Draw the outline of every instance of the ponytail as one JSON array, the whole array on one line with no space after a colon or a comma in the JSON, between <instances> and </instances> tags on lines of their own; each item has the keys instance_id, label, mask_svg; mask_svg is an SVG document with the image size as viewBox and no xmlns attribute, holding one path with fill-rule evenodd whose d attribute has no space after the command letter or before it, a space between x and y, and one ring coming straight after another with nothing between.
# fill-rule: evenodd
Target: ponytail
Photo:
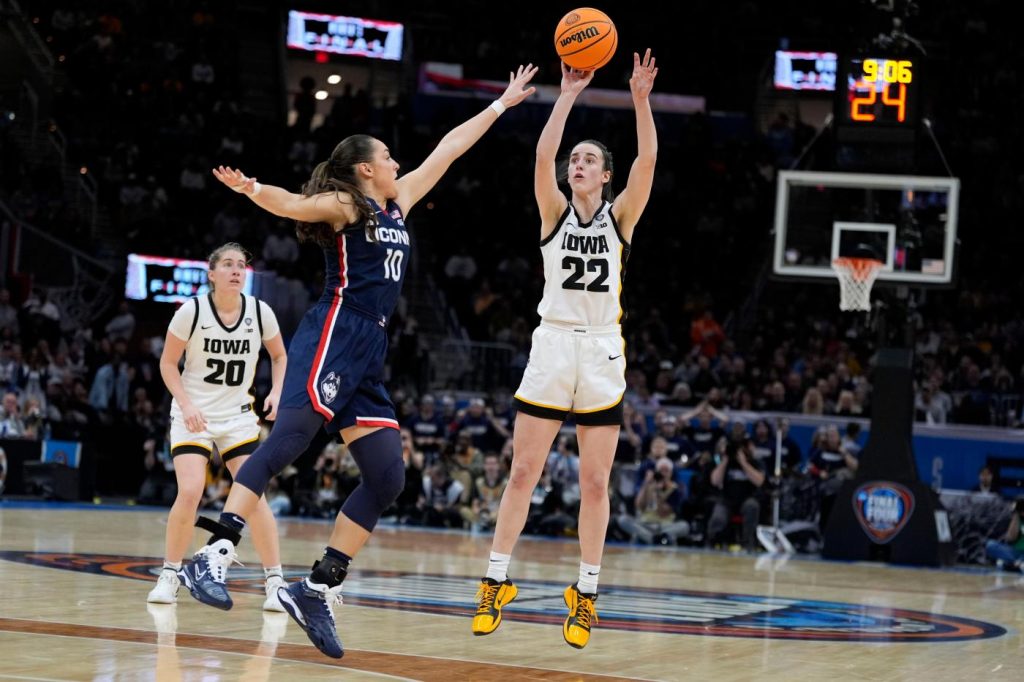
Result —
<instances>
[{"instance_id":1,"label":"ponytail","mask_svg":"<svg viewBox=\"0 0 1024 682\"><path fill-rule=\"evenodd\" d=\"M336 200L343 202L340 196L343 192L351 197L351 205L355 208L359 222L363 222L371 238L375 238L376 215L367 198L359 187L354 167L360 163L373 161L373 138L367 135L351 135L337 145L328 159L318 164L314 169L309 180L301 186L301 194L306 197L329 192L334 192ZM296 232L300 242L309 241L321 246L330 246L335 240L335 231L333 226L326 223L312 223L297 221Z\"/></svg>"}]
</instances>

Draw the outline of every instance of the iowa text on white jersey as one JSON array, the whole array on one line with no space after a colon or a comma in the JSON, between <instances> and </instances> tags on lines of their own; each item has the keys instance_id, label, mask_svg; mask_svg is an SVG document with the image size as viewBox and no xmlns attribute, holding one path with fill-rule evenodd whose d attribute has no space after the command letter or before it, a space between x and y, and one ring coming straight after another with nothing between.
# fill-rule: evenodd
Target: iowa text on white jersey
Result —
<instances>
[{"instance_id":1,"label":"iowa text on white jersey","mask_svg":"<svg viewBox=\"0 0 1024 682\"><path fill-rule=\"evenodd\" d=\"M605 201L589 222L583 223L570 202L554 230L541 244L545 281L543 296L537 310L542 320L585 326L603 327L619 324L622 316L621 295L623 268L629 252L629 244L622 239L611 210L611 203Z\"/></svg>"},{"instance_id":2,"label":"iowa text on white jersey","mask_svg":"<svg viewBox=\"0 0 1024 682\"><path fill-rule=\"evenodd\" d=\"M225 325L218 315L210 296L196 297L184 303L175 314L169 325L169 331L186 342L182 379L185 390L190 399L208 421L227 419L252 409L253 397L251 392L260 350L264 341L274 338L279 332L279 325L270 306L254 297L243 295L239 319L231 326ZM174 399L170 413L176 420L181 418L180 405Z\"/></svg>"}]
</instances>

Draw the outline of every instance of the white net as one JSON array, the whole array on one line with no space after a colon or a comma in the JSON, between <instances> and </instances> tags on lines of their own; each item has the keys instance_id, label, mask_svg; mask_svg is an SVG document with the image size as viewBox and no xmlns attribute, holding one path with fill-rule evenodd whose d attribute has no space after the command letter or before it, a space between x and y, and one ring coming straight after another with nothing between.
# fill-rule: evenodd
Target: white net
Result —
<instances>
[{"instance_id":1,"label":"white net","mask_svg":"<svg viewBox=\"0 0 1024 682\"><path fill-rule=\"evenodd\" d=\"M871 289L883 265L881 261L864 258L836 258L833 262L833 268L840 283L841 296L840 301L840 310L845 311L871 311L870 295Z\"/></svg>"}]
</instances>

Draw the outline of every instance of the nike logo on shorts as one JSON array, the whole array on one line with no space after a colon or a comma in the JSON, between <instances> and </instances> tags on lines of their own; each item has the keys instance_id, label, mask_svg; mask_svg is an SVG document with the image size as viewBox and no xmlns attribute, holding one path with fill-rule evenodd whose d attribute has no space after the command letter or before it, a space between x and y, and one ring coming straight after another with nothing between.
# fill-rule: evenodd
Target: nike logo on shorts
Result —
<instances>
[{"instance_id":1,"label":"nike logo on shorts","mask_svg":"<svg viewBox=\"0 0 1024 682\"><path fill-rule=\"evenodd\" d=\"M610 361L618 358L622 356L620 355L622 354L613 356L609 355L608 358Z\"/></svg>"}]
</instances>

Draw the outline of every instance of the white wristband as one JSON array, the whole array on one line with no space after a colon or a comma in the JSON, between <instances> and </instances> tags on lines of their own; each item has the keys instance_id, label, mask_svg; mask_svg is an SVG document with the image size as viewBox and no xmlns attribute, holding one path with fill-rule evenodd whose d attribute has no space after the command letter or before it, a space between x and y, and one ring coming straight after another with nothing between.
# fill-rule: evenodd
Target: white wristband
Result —
<instances>
[{"instance_id":1,"label":"white wristband","mask_svg":"<svg viewBox=\"0 0 1024 682\"><path fill-rule=\"evenodd\" d=\"M506 106L499 100L501 99L496 99L489 105L499 116L506 111Z\"/></svg>"},{"instance_id":2,"label":"white wristband","mask_svg":"<svg viewBox=\"0 0 1024 682\"><path fill-rule=\"evenodd\" d=\"M259 194L260 193L262 189L262 184L257 181L253 183L253 190L251 196L255 196Z\"/></svg>"}]
</instances>

